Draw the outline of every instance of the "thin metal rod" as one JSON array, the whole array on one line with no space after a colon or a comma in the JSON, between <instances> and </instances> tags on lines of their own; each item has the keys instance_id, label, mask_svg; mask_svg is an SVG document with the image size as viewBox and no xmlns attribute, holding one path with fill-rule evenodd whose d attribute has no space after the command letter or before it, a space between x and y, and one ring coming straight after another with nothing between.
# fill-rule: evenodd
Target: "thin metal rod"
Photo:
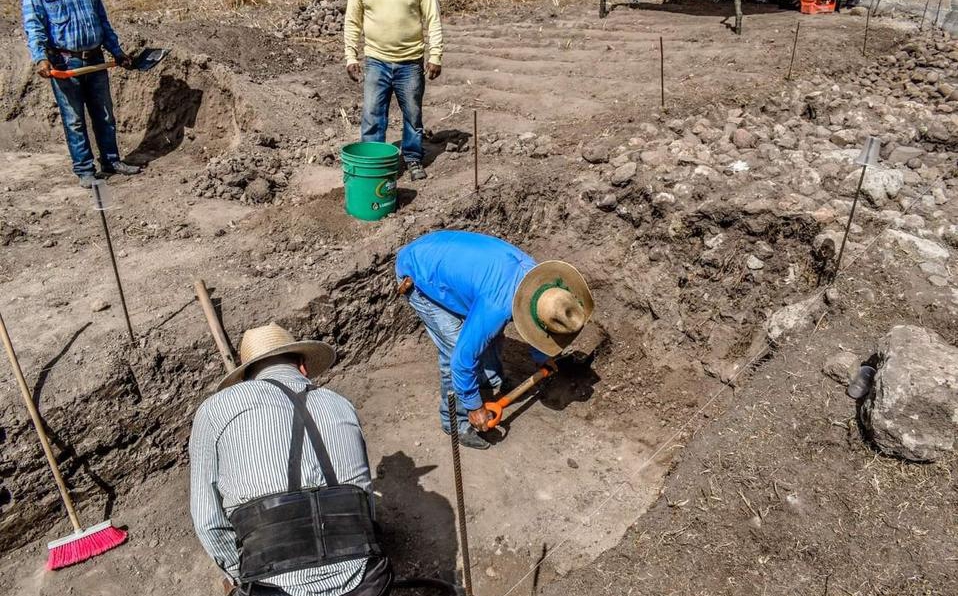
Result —
<instances>
[{"instance_id":1,"label":"thin metal rod","mask_svg":"<svg viewBox=\"0 0 958 596\"><path fill-rule=\"evenodd\" d=\"M665 100L664 77L664 44L663 39L660 35L660 79L661 101L661 106L664 110L665 106Z\"/></svg>"},{"instance_id":2,"label":"thin metal rod","mask_svg":"<svg viewBox=\"0 0 958 596\"><path fill-rule=\"evenodd\" d=\"M129 337L131 343L135 343L135 338L128 311L121 280L119 273L110 233L98 184L93 184L93 191L96 204L96 209L99 214L110 258L113 271L117 285L122 309Z\"/></svg>"},{"instance_id":3,"label":"thin metal rod","mask_svg":"<svg viewBox=\"0 0 958 596\"><path fill-rule=\"evenodd\" d=\"M862 49L862 55L865 56L866 54L866 50L868 38L870 19L872 11L868 8L866 14L866 20L864 36L863 44Z\"/></svg>"},{"instance_id":4,"label":"thin metal rod","mask_svg":"<svg viewBox=\"0 0 958 596\"><path fill-rule=\"evenodd\" d=\"M791 79L793 65L796 53L797 45L799 37L800 21L796 23L795 35L788 70L786 77L786 81Z\"/></svg>"},{"instance_id":5,"label":"thin metal rod","mask_svg":"<svg viewBox=\"0 0 958 596\"><path fill-rule=\"evenodd\" d=\"M75 532L81 532L82 528L67 486L61 474L44 428L44 425L25 379L5 324L0 315L0 335L24 401L29 413L44 452L47 461Z\"/></svg>"},{"instance_id":6,"label":"thin metal rod","mask_svg":"<svg viewBox=\"0 0 958 596\"><path fill-rule=\"evenodd\" d=\"M919 31L922 31L927 12L930 2L930 0L926 0L923 11L920 23Z\"/></svg>"},{"instance_id":7,"label":"thin metal rod","mask_svg":"<svg viewBox=\"0 0 958 596\"><path fill-rule=\"evenodd\" d=\"M478 194L479 188L479 145L478 122L477 110L473 110L473 118L474 132L473 136L474 154L474 189Z\"/></svg>"},{"instance_id":8,"label":"thin metal rod","mask_svg":"<svg viewBox=\"0 0 958 596\"><path fill-rule=\"evenodd\" d=\"M471 572L471 564L465 513L464 495L460 454L457 398L454 392L450 391L447 396L448 409L450 418L450 432L457 506L457 512L460 542L463 562L463 577L466 596L473 596Z\"/></svg>"},{"instance_id":9,"label":"thin metal rod","mask_svg":"<svg viewBox=\"0 0 958 596\"><path fill-rule=\"evenodd\" d=\"M867 168L867 165L863 165L861 174L856 191L856 192L846 225L841 245L837 258L832 278L833 280L838 274L846 245L847 239L861 192L861 189Z\"/></svg>"},{"instance_id":10,"label":"thin metal rod","mask_svg":"<svg viewBox=\"0 0 958 596\"><path fill-rule=\"evenodd\" d=\"M939 24L939 20L942 4L942 0L939 0L937 7L934 26L935 25L936 27L940 26Z\"/></svg>"}]
</instances>

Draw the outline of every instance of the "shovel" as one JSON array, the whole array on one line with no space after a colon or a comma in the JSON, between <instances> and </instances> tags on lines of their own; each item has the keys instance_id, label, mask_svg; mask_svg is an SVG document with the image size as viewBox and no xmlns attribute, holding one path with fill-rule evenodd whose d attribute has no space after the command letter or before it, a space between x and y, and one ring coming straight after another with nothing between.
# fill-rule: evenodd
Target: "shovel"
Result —
<instances>
[{"instance_id":1,"label":"shovel","mask_svg":"<svg viewBox=\"0 0 958 596\"><path fill-rule=\"evenodd\" d=\"M492 417L488 419L487 424L488 429L493 429L501 422L504 409L510 405L516 400L537 385L543 380L555 374L558 370L558 365L551 360L541 367L531 376L505 395L494 402L484 404L485 408L492 413Z\"/></svg>"},{"instance_id":2,"label":"shovel","mask_svg":"<svg viewBox=\"0 0 958 596\"><path fill-rule=\"evenodd\" d=\"M550 359L531 376L507 394L495 401L484 404L485 408L490 411L492 415L487 422L487 426L490 430L500 424L504 410L510 405L544 380L555 375L560 369L567 370L584 366L589 367L599 351L609 340L608 334L600 324L594 323L587 326L583 332L576 340L576 350L565 352L554 359Z\"/></svg>"},{"instance_id":3,"label":"shovel","mask_svg":"<svg viewBox=\"0 0 958 596\"><path fill-rule=\"evenodd\" d=\"M170 53L170 49L148 48L143 48L133 59L131 70L148 71L154 67ZM59 79L66 79L91 73L109 69L117 66L115 59L102 64L83 67L70 70L50 70L50 76Z\"/></svg>"}]
</instances>

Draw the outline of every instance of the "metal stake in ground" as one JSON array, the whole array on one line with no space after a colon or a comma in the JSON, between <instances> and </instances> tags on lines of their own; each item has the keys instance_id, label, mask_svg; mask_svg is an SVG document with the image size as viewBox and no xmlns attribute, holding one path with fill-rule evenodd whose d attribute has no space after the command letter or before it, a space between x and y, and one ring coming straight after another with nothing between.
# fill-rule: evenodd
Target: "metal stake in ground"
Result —
<instances>
[{"instance_id":1,"label":"metal stake in ground","mask_svg":"<svg viewBox=\"0 0 958 596\"><path fill-rule=\"evenodd\" d=\"M463 559L463 577L466 596L473 596L469 547L466 523L464 497L461 466L459 438L457 398L454 392L448 392L447 400L451 421L450 420L452 454L457 505L457 512L460 540L460 548Z\"/></svg>"},{"instance_id":2,"label":"metal stake in ground","mask_svg":"<svg viewBox=\"0 0 958 596\"><path fill-rule=\"evenodd\" d=\"M862 49L862 55L865 56L866 54L866 50L868 38L870 18L872 11L869 7L866 13L866 20L864 36L863 44Z\"/></svg>"},{"instance_id":3,"label":"metal stake in ground","mask_svg":"<svg viewBox=\"0 0 958 596\"><path fill-rule=\"evenodd\" d=\"M473 116L474 132L473 136L474 154L474 189L478 194L479 188L479 170L478 166L479 156L479 146L478 123L477 110L473 110Z\"/></svg>"},{"instance_id":4,"label":"metal stake in ground","mask_svg":"<svg viewBox=\"0 0 958 596\"><path fill-rule=\"evenodd\" d=\"M660 78L661 100L661 105L662 109L665 109L665 101L664 78L664 44L663 39L660 35Z\"/></svg>"},{"instance_id":5,"label":"metal stake in ground","mask_svg":"<svg viewBox=\"0 0 958 596\"><path fill-rule=\"evenodd\" d=\"M798 39L799 38L800 22L797 22L796 25L795 35L787 74L786 81L790 80L792 72L793 65L796 52Z\"/></svg>"},{"instance_id":6,"label":"metal stake in ground","mask_svg":"<svg viewBox=\"0 0 958 596\"><path fill-rule=\"evenodd\" d=\"M919 31L923 31L923 26L929 4L930 4L930 0L926 0L923 11L920 23L919 30Z\"/></svg>"},{"instance_id":7,"label":"metal stake in ground","mask_svg":"<svg viewBox=\"0 0 958 596\"><path fill-rule=\"evenodd\" d=\"M942 4L942 0L939 0L937 7L935 19L935 23L934 23L936 27L940 26L939 24L939 20Z\"/></svg>"},{"instance_id":8,"label":"metal stake in ground","mask_svg":"<svg viewBox=\"0 0 958 596\"><path fill-rule=\"evenodd\" d=\"M110 259L119 294L122 309L129 337L131 343L135 343L135 336L132 327L126 303L123 289L118 269L109 229L105 214L105 208L104 201L106 193L106 183L101 180L96 180L92 187L96 210L99 214Z\"/></svg>"},{"instance_id":9,"label":"metal stake in ground","mask_svg":"<svg viewBox=\"0 0 958 596\"><path fill-rule=\"evenodd\" d=\"M843 255L846 245L847 239L861 192L862 187L867 168L873 165L877 165L877 161L881 144L879 139L875 137L868 137L862 151L856 162L862 166L862 170L845 229L841 245L836 262L832 277L833 282L839 271Z\"/></svg>"}]
</instances>

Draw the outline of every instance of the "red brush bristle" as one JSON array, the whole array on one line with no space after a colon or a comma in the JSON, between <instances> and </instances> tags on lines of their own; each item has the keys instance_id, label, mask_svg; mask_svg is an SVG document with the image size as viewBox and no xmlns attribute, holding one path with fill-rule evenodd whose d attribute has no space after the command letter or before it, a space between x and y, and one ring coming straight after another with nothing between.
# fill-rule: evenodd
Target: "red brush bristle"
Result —
<instances>
[{"instance_id":1,"label":"red brush bristle","mask_svg":"<svg viewBox=\"0 0 958 596\"><path fill-rule=\"evenodd\" d=\"M47 570L55 570L82 562L105 552L123 543L127 538L127 532L112 526L103 529L88 535L81 536L64 544L50 548L47 566Z\"/></svg>"}]
</instances>

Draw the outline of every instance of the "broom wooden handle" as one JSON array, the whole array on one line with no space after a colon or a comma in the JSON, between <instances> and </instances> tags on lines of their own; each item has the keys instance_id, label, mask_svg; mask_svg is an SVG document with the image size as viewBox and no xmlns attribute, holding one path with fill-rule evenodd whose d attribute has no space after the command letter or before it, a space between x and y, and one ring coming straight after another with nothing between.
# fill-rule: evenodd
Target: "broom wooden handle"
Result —
<instances>
[{"instance_id":1,"label":"broom wooden handle","mask_svg":"<svg viewBox=\"0 0 958 596\"><path fill-rule=\"evenodd\" d=\"M53 475L71 522L76 532L80 532L82 529L72 500L57 464L47 436L43 429L43 424L23 374L4 321L0 315L0 334L23 398L25 404L30 414L35 429L39 438L48 463Z\"/></svg>"},{"instance_id":2,"label":"broom wooden handle","mask_svg":"<svg viewBox=\"0 0 958 596\"><path fill-rule=\"evenodd\" d=\"M200 279L194 282L195 292L204 312L214 340L222 358L227 372L231 372L236 368L236 364L229 346L228 340L217 315L214 308L204 281Z\"/></svg>"}]
</instances>

